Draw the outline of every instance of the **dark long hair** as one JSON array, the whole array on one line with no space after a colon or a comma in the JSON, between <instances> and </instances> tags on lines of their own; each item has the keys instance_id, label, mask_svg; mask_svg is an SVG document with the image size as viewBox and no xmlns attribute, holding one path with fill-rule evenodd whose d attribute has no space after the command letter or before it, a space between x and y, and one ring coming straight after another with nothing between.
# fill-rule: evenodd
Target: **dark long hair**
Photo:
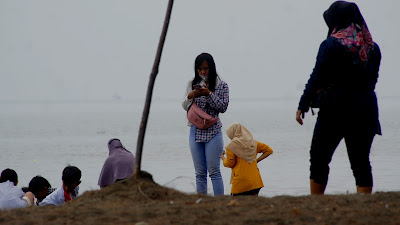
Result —
<instances>
[{"instance_id":1,"label":"dark long hair","mask_svg":"<svg viewBox=\"0 0 400 225\"><path fill-rule=\"evenodd\" d=\"M353 23L361 26L365 24L365 21L358 7L355 3L343 1L335 1L323 14L323 16L328 27L329 27L328 36L329 38L335 28L338 30L344 29Z\"/></svg>"},{"instance_id":2,"label":"dark long hair","mask_svg":"<svg viewBox=\"0 0 400 225\"><path fill-rule=\"evenodd\" d=\"M208 53L202 53L196 57L195 62L194 68L195 76L192 83L192 89L194 89L194 85L198 84L202 79L198 73L197 69L198 70L203 62L207 61L209 69L208 80L208 89L213 92L215 90L217 75L215 63L213 57Z\"/></svg>"}]
</instances>

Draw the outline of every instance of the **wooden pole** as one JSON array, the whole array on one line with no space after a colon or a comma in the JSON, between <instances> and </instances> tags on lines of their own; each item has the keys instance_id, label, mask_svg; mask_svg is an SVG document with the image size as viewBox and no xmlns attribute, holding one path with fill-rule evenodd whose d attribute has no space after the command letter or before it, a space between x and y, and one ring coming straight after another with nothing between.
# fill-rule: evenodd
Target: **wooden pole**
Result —
<instances>
[{"instance_id":1,"label":"wooden pole","mask_svg":"<svg viewBox=\"0 0 400 225\"><path fill-rule=\"evenodd\" d=\"M139 131L138 136L136 154L136 158L134 172L134 177L138 177L141 170L141 161L143 149L144 140L150 108L152 98L152 94L156 77L157 76L163 48L165 41L168 28L172 10L173 0L169 0L167 11L164 22L163 29L161 34L157 51L155 59L151 73L148 85L146 98Z\"/></svg>"}]
</instances>

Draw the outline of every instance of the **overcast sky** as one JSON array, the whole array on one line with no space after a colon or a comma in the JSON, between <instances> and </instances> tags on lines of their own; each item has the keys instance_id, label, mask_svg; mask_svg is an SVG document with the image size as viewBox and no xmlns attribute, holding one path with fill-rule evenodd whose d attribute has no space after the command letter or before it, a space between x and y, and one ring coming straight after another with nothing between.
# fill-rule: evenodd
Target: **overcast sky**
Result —
<instances>
[{"instance_id":1,"label":"overcast sky","mask_svg":"<svg viewBox=\"0 0 400 225\"><path fill-rule=\"evenodd\" d=\"M0 100L85 100L110 99L116 94L125 99L144 98L160 35L168 1L150 0L63 0L0 0ZM214 56L218 73L228 84L230 88L231 98L264 97L282 98L299 98L306 82L313 68L320 43L326 38L327 30L322 14L333 1L329 0L281 0L277 1L257 0L204 0L200 1L188 0L176 0L157 78L153 97L160 99L167 98L182 99L187 81L194 76L193 67L195 57L202 52L208 52ZM400 47L399 40L400 0L361 0L356 1L370 29L374 40L380 45L383 57L377 91L378 97L389 96L399 96L400 77L398 73Z\"/></svg>"}]
</instances>

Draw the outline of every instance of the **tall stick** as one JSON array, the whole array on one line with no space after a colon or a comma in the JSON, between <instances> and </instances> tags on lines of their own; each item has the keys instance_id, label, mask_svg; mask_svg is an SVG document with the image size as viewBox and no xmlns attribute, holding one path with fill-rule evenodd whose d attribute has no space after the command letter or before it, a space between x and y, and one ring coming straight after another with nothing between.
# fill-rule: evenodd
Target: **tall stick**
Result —
<instances>
[{"instance_id":1,"label":"tall stick","mask_svg":"<svg viewBox=\"0 0 400 225\"><path fill-rule=\"evenodd\" d=\"M156 77L157 76L163 48L165 41L168 28L172 9L173 4L173 0L169 0L167 11L164 22L163 29L161 34L157 51L156 56L150 76L144 108L138 136L136 154L136 158L134 172L134 177L138 177L141 170L141 161L143 149L144 140L150 108L152 98L152 94Z\"/></svg>"}]
</instances>

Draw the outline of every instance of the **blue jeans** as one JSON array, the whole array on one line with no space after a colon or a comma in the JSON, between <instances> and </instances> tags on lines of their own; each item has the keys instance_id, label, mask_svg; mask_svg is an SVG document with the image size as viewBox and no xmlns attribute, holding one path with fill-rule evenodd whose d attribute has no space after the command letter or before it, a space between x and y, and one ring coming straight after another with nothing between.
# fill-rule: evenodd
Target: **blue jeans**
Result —
<instances>
[{"instance_id":1,"label":"blue jeans","mask_svg":"<svg viewBox=\"0 0 400 225\"><path fill-rule=\"evenodd\" d=\"M223 149L223 138L221 130L208 142L195 142L195 132L196 128L192 125L190 129L189 142L191 152L195 170L196 177L196 181L197 193L202 194L207 194L207 170L210 176L213 186L214 196L224 195L224 187L222 178L220 170L220 157L222 153Z\"/></svg>"}]
</instances>

